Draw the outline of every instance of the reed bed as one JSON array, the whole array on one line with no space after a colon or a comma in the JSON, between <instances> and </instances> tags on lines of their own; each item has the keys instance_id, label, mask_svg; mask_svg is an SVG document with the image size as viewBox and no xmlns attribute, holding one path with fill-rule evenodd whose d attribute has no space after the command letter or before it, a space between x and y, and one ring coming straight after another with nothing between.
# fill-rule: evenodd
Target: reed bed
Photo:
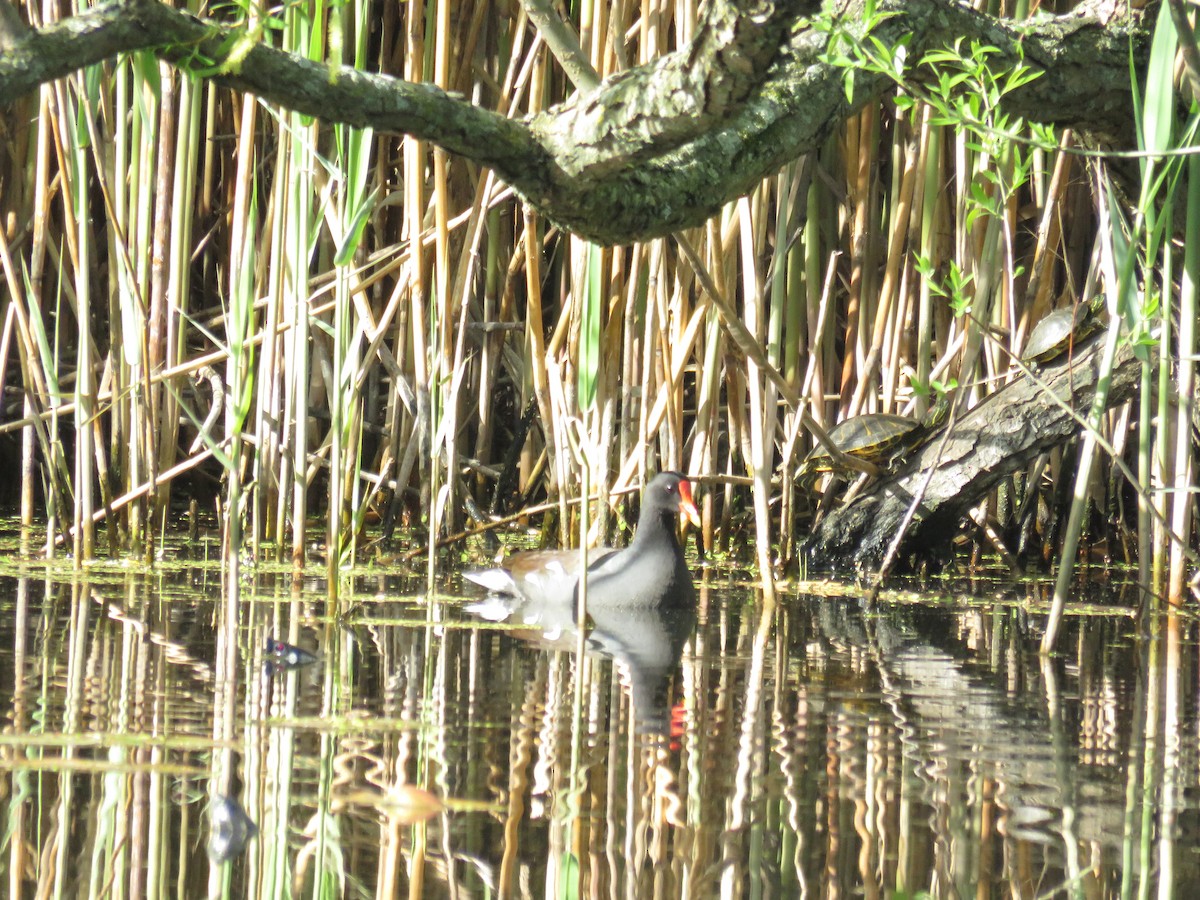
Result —
<instances>
[{"instance_id":1,"label":"reed bed","mask_svg":"<svg viewBox=\"0 0 1200 900\"><path fill-rule=\"evenodd\" d=\"M433 578L438 538L546 499L556 504L555 541L578 541L575 504L585 483L595 498L622 494L658 468L681 468L703 482L706 551L727 551L752 529L761 570L794 560L814 504L793 486L796 468L813 444L807 417L826 426L858 412L923 412L947 388L976 401L1008 381L1032 325L1053 308L1107 292L1113 338L1140 344L1146 391L1135 409L1092 410L1091 424L1111 448L1137 462L1139 485L1129 485L1101 458L1087 466L1072 527L1111 558L1141 561L1154 594L1183 597L1194 507L1195 349L1196 165L1171 156L1143 156L1143 192L1135 209L1113 202L1105 159L1079 155L1073 134L1046 135L1002 116L1003 82L988 79L985 48L946 56L995 103L982 131L966 129L936 93L899 92L865 106L820 150L790 164L699 229L632 246L591 247L524 206L489 171L417 140L330 125L226 91L139 53L48 86L8 116L9 149L0 156L0 260L7 288L3 433L22 464L19 497L25 524L45 516L46 552L150 554L186 496L202 496L245 526L235 548L303 564L319 541L331 570L361 555L364 539L390 538L400 524L415 526ZM399 5L289 6L280 18L248 24L292 52L430 82L517 117L567 98L574 85L516 4L432 1ZM572 9L582 55L600 77L648 62L686 42L696 25L696 5L613 1ZM1078 450L1068 446L1009 482L979 511L981 523L1029 557L1056 558L1069 498L1043 493L1077 468ZM1154 69L1142 87L1139 130L1151 154L1192 146L1195 133L1174 118L1175 32L1164 12ZM591 537L615 529L607 504L595 504ZM1187 209L1187 234L1171 244L1172 212ZM42 8L23 10L38 25Z\"/></svg>"}]
</instances>

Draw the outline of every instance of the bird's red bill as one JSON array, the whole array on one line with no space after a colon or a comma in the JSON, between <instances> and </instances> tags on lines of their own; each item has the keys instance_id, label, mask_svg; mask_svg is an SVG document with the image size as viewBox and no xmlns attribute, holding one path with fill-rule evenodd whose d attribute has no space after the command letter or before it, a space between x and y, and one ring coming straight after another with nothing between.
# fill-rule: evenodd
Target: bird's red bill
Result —
<instances>
[{"instance_id":1,"label":"bird's red bill","mask_svg":"<svg viewBox=\"0 0 1200 900\"><path fill-rule=\"evenodd\" d=\"M680 497L679 510L684 519L689 522L695 527L699 528L701 524L700 516L693 499L689 481L684 480L679 483L679 491Z\"/></svg>"}]
</instances>

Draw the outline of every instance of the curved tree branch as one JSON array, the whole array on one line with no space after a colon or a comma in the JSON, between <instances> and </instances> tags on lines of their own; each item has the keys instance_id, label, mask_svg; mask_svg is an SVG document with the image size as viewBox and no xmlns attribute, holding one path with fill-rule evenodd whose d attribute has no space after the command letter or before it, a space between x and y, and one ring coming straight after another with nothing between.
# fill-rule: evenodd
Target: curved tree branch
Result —
<instances>
[{"instance_id":1,"label":"curved tree branch","mask_svg":"<svg viewBox=\"0 0 1200 900\"><path fill-rule=\"evenodd\" d=\"M228 27L199 20L153 0L114 0L35 32L5 27L10 46L0 43L0 104L7 104L41 84L125 52L144 50L224 85L322 119L418 137L491 167L539 211L570 230L605 244L659 236L700 223L788 161L820 146L846 117L893 85L886 75L859 69L852 73L853 102L847 100L845 71L825 59L830 32L807 17L834 7L803 0L711 0L691 44L652 63L605 79L598 89L524 121L512 120L434 87L344 67L319 65L259 43L235 63L224 62L239 33ZM1084 12L1017 24L989 18L954 0L880 0L875 7L884 14L870 36L891 47L905 40L911 61L962 38L980 40L998 49L989 62L1000 70L1022 60L1042 75L1006 98L1006 108L1016 115L1120 141L1130 116L1129 58L1145 59L1148 33L1139 21L1106 22ZM862 18L864 0L849 0L830 14L851 31Z\"/></svg>"}]
</instances>

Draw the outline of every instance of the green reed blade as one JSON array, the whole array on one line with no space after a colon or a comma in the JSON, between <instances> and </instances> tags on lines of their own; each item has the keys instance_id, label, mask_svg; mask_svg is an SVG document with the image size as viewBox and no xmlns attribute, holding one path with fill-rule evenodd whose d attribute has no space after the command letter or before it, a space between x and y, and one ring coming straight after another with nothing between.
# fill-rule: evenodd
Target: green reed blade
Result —
<instances>
[{"instance_id":1,"label":"green reed blade","mask_svg":"<svg viewBox=\"0 0 1200 900\"><path fill-rule=\"evenodd\" d=\"M587 246L587 284L584 292L580 320L581 332L579 338L579 359L577 381L579 407L581 411L592 409L595 403L599 364L601 335L602 275L603 248L589 242Z\"/></svg>"}]
</instances>

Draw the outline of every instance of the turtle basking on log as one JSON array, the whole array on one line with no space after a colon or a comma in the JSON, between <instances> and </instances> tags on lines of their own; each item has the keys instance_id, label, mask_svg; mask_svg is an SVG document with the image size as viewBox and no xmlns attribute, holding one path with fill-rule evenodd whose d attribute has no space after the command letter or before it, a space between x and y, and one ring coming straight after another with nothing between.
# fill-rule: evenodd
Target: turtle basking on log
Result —
<instances>
[{"instance_id":1,"label":"turtle basking on log","mask_svg":"<svg viewBox=\"0 0 1200 900\"><path fill-rule=\"evenodd\" d=\"M1071 347L1083 341L1101 328L1100 314L1105 305L1103 295L1098 295L1088 303L1080 303L1052 311L1040 320L1031 332L1022 354L1022 361L1029 365L1051 362Z\"/></svg>"},{"instance_id":2,"label":"turtle basking on log","mask_svg":"<svg viewBox=\"0 0 1200 900\"><path fill-rule=\"evenodd\" d=\"M949 410L950 401L944 396L923 419L913 417L879 413L862 414L842 421L829 430L828 438L839 452L872 465L885 466L902 454L922 444L944 421ZM844 473L852 469L840 463L825 445L818 444L806 457L797 473L797 480L802 489L810 490L819 475L832 472Z\"/></svg>"}]
</instances>

